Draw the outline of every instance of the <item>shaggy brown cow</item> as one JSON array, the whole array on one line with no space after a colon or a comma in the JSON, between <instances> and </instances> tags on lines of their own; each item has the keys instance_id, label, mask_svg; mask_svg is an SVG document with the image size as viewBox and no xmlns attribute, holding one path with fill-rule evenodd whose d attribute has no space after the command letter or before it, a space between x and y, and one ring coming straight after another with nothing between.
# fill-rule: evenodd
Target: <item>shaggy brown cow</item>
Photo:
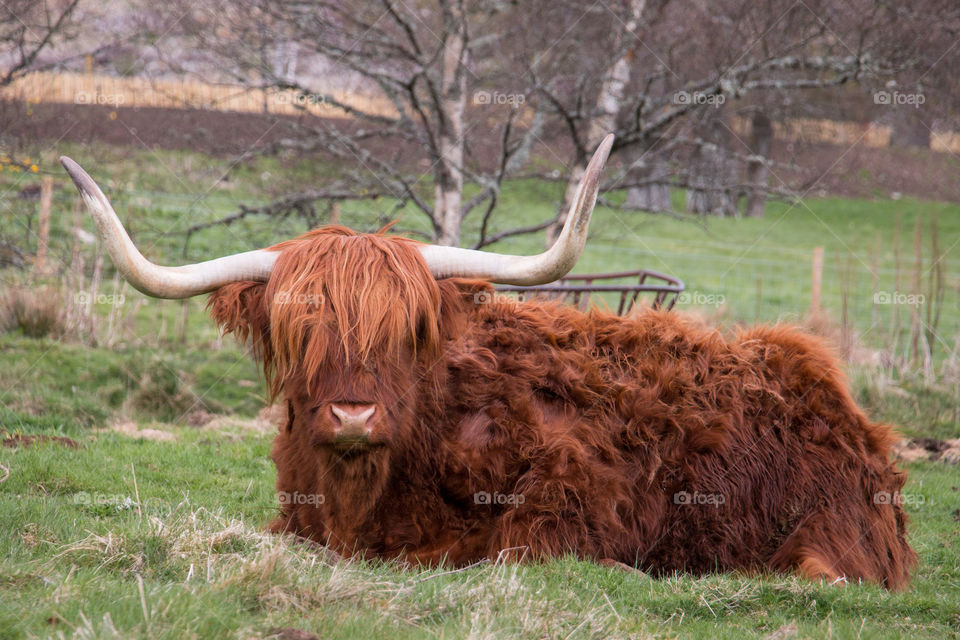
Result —
<instances>
[{"instance_id":1,"label":"shaggy brown cow","mask_svg":"<svg viewBox=\"0 0 960 640\"><path fill-rule=\"evenodd\" d=\"M794 570L812 578L872 580L894 589L904 588L916 556L905 541L905 516L898 499L905 478L890 461L893 431L870 421L853 402L835 356L819 340L787 327L749 329L729 339L676 313L646 310L622 318L599 310L587 312L550 302L519 302L493 297L489 280L523 284L554 279L571 267L582 245L609 139L595 156L558 245L542 256L521 259L426 245L383 234L357 234L343 227L325 228L261 251L175 270L150 264L134 249L101 191L74 162L64 162L90 206L119 268L134 284L153 295L180 297L210 290L213 319L251 345L264 367L273 397L284 399L289 413L272 449L282 512L271 528L307 536L343 553L402 559L415 563L464 565L488 557L542 558L570 553L651 571Z\"/></svg>"}]
</instances>

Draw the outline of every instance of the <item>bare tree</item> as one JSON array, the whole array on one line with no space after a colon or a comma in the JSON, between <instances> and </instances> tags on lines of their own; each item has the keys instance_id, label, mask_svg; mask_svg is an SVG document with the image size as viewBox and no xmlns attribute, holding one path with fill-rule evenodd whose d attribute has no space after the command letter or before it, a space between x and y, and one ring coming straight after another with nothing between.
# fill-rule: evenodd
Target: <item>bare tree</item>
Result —
<instances>
[{"instance_id":1,"label":"bare tree","mask_svg":"<svg viewBox=\"0 0 960 640\"><path fill-rule=\"evenodd\" d=\"M295 133L263 150L291 149L303 153L319 152L336 159L346 181L359 193L395 197L400 206L412 204L430 219L433 240L442 244L459 244L463 220L473 212L487 219L497 203L503 181L516 174L531 140L526 130L516 126L519 102L491 104L469 92L471 86L483 86L483 79L472 61L476 51L489 46L491 32L508 8L462 0L402 2L375 0L349 3L321 0L306 0L278 3L261 0L207 0L162 7L166 15L187 14L176 26L179 36L160 41L161 54L178 70L190 70L253 87L295 91L304 105L319 103L339 109L344 118L302 118L290 125ZM330 74L290 73L274 63L275 53L290 51L294 42L300 67L306 59ZM333 73L341 84L351 83L356 94L374 94L391 106L389 113L362 101L344 99L330 88ZM470 110L498 107L497 124L479 127ZM481 187L470 199L463 198L465 181ZM191 42L192 57L177 59L176 50ZM170 23L160 18L157 27L169 30Z\"/></svg>"},{"instance_id":2,"label":"bare tree","mask_svg":"<svg viewBox=\"0 0 960 640\"><path fill-rule=\"evenodd\" d=\"M50 66L61 61L44 60L41 55L52 48L58 39L66 36L80 0L6 0L0 3L0 87L7 86L30 71Z\"/></svg>"},{"instance_id":3,"label":"bare tree","mask_svg":"<svg viewBox=\"0 0 960 640\"><path fill-rule=\"evenodd\" d=\"M621 25L613 31L613 54L606 60L599 77L599 88L592 106L585 113L579 127L583 134L583 139L577 140L575 161L560 210L564 212L574 197L589 158L589 150L596 146L605 135L617 129L616 121L625 99L625 92L630 82L639 41L635 36L647 6L647 0L626 0L622 17L616 16ZM547 229L547 246L552 245L565 221L559 217ZM590 104L589 96L584 96Z\"/></svg>"},{"instance_id":4,"label":"bare tree","mask_svg":"<svg viewBox=\"0 0 960 640\"><path fill-rule=\"evenodd\" d=\"M468 51L468 34L464 0L456 0L452 2L440 2L442 25L438 104L433 107L438 151L435 175L434 219L439 222L438 240L440 244L453 245L459 244L462 211L465 114L467 101Z\"/></svg>"},{"instance_id":5,"label":"bare tree","mask_svg":"<svg viewBox=\"0 0 960 640\"><path fill-rule=\"evenodd\" d=\"M746 0L676 2L671 0L621 1L592 14L577 3L550 3L564 6L570 15L561 24L576 24L569 37L550 47L550 60L542 56L530 72L541 100L565 126L578 168L582 164L600 121L618 135L613 157L624 157L624 170L605 186L649 190L652 185L689 189L689 210L730 215L738 212L741 195L748 194L750 215L761 215L764 192L791 195L791 185L766 183L770 176L770 126L753 113L768 102L787 102L810 90L832 90L854 83L867 89L913 69L934 52L942 56L946 49L931 48L923 37L903 39L905 35L935 28L938 16L957 13L939 0L929 0L923 12L865 0L846 2L824 0L801 3L779 0L760 4ZM564 48L566 42L585 42L601 24L611 47L594 47L591 56L579 56ZM739 112L753 120L753 136L735 133L731 118ZM649 194L632 199L628 204L653 204ZM904 28L904 11L909 11L910 27Z\"/></svg>"},{"instance_id":6,"label":"bare tree","mask_svg":"<svg viewBox=\"0 0 960 640\"><path fill-rule=\"evenodd\" d=\"M762 214L766 194L795 197L793 186L782 183L770 157L772 128L757 112L774 117L772 106L851 85L869 89L907 72L933 56L929 46L919 37L904 43L897 38L904 23L911 34L930 27L943 0L919 0L927 9L904 16L902 9L870 0L746 1L619 0L593 4L570 0L531 0L521 3L492 0L359 0L347 3L330 0L175 0L153 9L157 31L169 35L151 40L172 68L254 88L293 91L304 104L319 102L338 109L343 118L304 117L283 124L291 134L257 151L289 151L333 157L340 173L331 188L284 196L261 210L278 212L286 204L317 200L345 193L394 197L399 208L410 204L430 219L430 239L447 245L460 243L464 221L472 215L479 219L478 247L521 233L555 230L594 147L605 132L617 134L614 153L621 169L610 175L605 188L633 190L627 205L669 210L671 189L686 189L692 212L738 215L745 195L750 216ZM565 181L565 195L551 218L510 228L493 219L504 182L519 176ZM344 97L335 84L357 94L376 95L389 109ZM734 117L749 123L750 133L734 126Z\"/></svg>"},{"instance_id":7,"label":"bare tree","mask_svg":"<svg viewBox=\"0 0 960 640\"><path fill-rule=\"evenodd\" d=\"M956 106L960 97L960 87L955 70L960 59L960 3L929 0L897 7L896 11L899 42L909 43L909 56L898 73L881 87L875 87L874 100L879 117L892 125L891 146L903 146L928 147L936 124L956 128L958 117Z\"/></svg>"}]
</instances>

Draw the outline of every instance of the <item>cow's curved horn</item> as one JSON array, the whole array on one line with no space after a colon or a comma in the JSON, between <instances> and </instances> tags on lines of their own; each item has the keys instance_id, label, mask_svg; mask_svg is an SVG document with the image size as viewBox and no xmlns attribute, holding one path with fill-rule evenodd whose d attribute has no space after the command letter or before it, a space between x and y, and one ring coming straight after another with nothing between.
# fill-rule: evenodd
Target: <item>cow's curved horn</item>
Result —
<instances>
[{"instance_id":1,"label":"cow's curved horn","mask_svg":"<svg viewBox=\"0 0 960 640\"><path fill-rule=\"evenodd\" d=\"M195 264L175 267L157 265L149 261L137 250L105 195L89 175L73 160L63 155L61 162L79 190L95 221L102 239L118 270L137 290L154 297L180 299L209 292L229 283L246 280L267 281L278 255L276 251L255 250ZM468 277L485 279L501 284L532 285L554 281L567 273L576 263L585 245L588 227L598 192L600 175L614 140L612 133L602 141L585 171L560 236L550 250L535 256L513 256L445 246L423 245L419 249L435 277Z\"/></svg>"},{"instance_id":2,"label":"cow's curved horn","mask_svg":"<svg viewBox=\"0 0 960 640\"><path fill-rule=\"evenodd\" d=\"M549 251L533 256L520 256L499 254L446 246L424 245L420 250L435 277L468 277L484 279L500 284L525 285L536 285L554 281L569 272L577 262L585 245L589 223L598 192L600 175L610 151L615 136L609 134L603 140L586 168L559 237Z\"/></svg>"},{"instance_id":3,"label":"cow's curved horn","mask_svg":"<svg viewBox=\"0 0 960 640\"><path fill-rule=\"evenodd\" d=\"M272 251L258 250L232 255L200 263L176 267L160 266L148 261L134 245L108 200L96 183L76 162L65 156L59 159L80 192L97 225L101 237L118 270L135 288L148 295L160 298L186 298L211 291L231 282L246 280L264 281L268 279L278 254Z\"/></svg>"}]
</instances>

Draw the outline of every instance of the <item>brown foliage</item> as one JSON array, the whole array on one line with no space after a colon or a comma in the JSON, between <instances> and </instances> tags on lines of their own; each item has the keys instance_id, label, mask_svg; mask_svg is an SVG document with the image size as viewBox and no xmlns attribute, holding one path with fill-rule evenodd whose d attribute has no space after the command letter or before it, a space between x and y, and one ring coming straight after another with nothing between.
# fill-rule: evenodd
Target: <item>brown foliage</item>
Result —
<instances>
[{"instance_id":1,"label":"brown foliage","mask_svg":"<svg viewBox=\"0 0 960 640\"><path fill-rule=\"evenodd\" d=\"M275 247L283 253L268 284L237 283L216 291L209 302L213 316L225 329L251 341L271 379L271 388L287 402L288 416L273 445L282 515L271 526L329 544L336 552L399 558L413 563L462 565L490 557L542 558L568 553L638 567L646 571L795 570L811 577L873 580L893 589L904 588L916 556L905 540L905 515L897 499L905 478L890 461L893 429L870 421L852 401L835 355L817 339L789 327L760 327L729 337L675 313L646 310L624 318L600 311L585 312L553 303L490 299L487 283L432 279L411 241L383 236L360 236L341 228L315 232ZM336 438L330 403L375 405L376 417L367 443L344 446ZM279 292L323 296L292 300L279 304Z\"/></svg>"}]
</instances>

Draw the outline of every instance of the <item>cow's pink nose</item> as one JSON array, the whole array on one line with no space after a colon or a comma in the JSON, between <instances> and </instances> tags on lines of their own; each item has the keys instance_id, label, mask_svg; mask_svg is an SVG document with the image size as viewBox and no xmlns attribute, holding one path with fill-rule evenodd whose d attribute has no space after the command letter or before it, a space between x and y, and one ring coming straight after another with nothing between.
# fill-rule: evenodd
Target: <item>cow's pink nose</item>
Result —
<instances>
[{"instance_id":1,"label":"cow's pink nose","mask_svg":"<svg viewBox=\"0 0 960 640\"><path fill-rule=\"evenodd\" d=\"M368 404L359 405L355 404L345 405L331 404L330 408L335 420L335 433L337 438L365 440L369 438L372 432L373 418L376 412L376 406Z\"/></svg>"}]
</instances>

